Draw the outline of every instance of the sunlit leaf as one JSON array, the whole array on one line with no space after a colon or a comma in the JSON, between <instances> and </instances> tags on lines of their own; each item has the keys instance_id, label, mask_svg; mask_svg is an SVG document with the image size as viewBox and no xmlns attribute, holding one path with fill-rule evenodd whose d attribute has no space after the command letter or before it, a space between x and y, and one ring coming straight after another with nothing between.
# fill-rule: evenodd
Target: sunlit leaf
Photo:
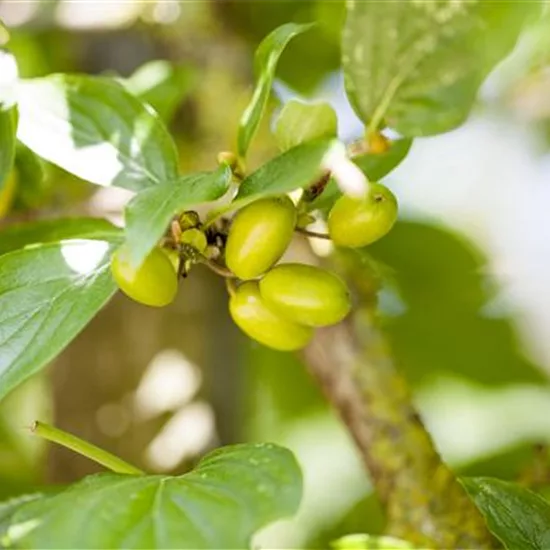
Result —
<instances>
[{"instance_id":1,"label":"sunlit leaf","mask_svg":"<svg viewBox=\"0 0 550 550\"><path fill-rule=\"evenodd\" d=\"M278 61L286 46L292 38L306 31L311 28L312 24L303 24L287 23L271 32L260 44L256 52L254 65L256 77L256 84L251 101L245 110L240 121L237 142L239 156L245 156L264 113L273 82Z\"/></svg>"},{"instance_id":2,"label":"sunlit leaf","mask_svg":"<svg viewBox=\"0 0 550 550\"><path fill-rule=\"evenodd\" d=\"M300 503L302 488L301 472L294 457L288 450L271 444L250 444L222 448L205 457L194 470L180 477L102 474L89 477L44 502L31 503L15 514L7 537L18 547L35 548L108 548L112 549L133 548L166 549L249 549L252 535L260 528L278 519L295 514Z\"/></svg>"},{"instance_id":3,"label":"sunlit leaf","mask_svg":"<svg viewBox=\"0 0 550 550\"><path fill-rule=\"evenodd\" d=\"M76 239L116 241L118 237L121 241L123 237L122 230L114 226L106 220L94 218L60 218L62 219L43 220L31 223L23 223L12 225L0 231L0 255L26 246Z\"/></svg>"},{"instance_id":4,"label":"sunlit leaf","mask_svg":"<svg viewBox=\"0 0 550 550\"><path fill-rule=\"evenodd\" d=\"M114 240L71 240L45 244L14 251L0 256L0 398L47 364L78 334L110 297L116 289L109 270L109 262Z\"/></svg>"},{"instance_id":5,"label":"sunlit leaf","mask_svg":"<svg viewBox=\"0 0 550 550\"><path fill-rule=\"evenodd\" d=\"M19 86L18 97L19 119L18 138L38 155L83 179L99 185L112 185L138 191L156 184L174 180L178 173L177 155L173 141L157 114L143 104L114 80L100 77L58 74L42 78L23 81Z\"/></svg>"},{"instance_id":6,"label":"sunlit leaf","mask_svg":"<svg viewBox=\"0 0 550 550\"><path fill-rule=\"evenodd\" d=\"M541 8L537 2L427 0L379 1L349 0L347 4L348 14L343 34L342 59L348 96L356 112L365 124L376 126L383 122L404 136L421 136L445 132L462 123L468 115L482 81L497 62L510 52L527 17Z\"/></svg>"}]
</instances>

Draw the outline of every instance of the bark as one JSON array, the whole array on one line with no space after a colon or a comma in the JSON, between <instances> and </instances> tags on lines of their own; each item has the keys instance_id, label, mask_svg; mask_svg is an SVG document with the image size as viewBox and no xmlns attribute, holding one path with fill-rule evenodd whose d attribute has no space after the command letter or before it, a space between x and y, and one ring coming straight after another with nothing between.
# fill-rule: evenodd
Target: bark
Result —
<instances>
[{"instance_id":1,"label":"bark","mask_svg":"<svg viewBox=\"0 0 550 550\"><path fill-rule=\"evenodd\" d=\"M386 511L388 523L388 534L408 540L421 548L488 548L494 544L481 515L451 471L441 459L413 404L412 398L406 381L393 364L388 346L376 324L371 295L362 295L363 301L352 319L339 325L319 330L312 343L305 351L306 364L347 427L355 442L368 471L376 493ZM363 273L360 287L367 288Z\"/></svg>"}]
</instances>

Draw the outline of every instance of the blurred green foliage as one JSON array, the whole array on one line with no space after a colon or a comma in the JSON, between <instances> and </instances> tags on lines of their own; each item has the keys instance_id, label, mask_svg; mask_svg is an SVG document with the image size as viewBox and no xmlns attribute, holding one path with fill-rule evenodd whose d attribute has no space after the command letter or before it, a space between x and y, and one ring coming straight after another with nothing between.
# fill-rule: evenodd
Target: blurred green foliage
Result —
<instances>
[{"instance_id":1,"label":"blurred green foliage","mask_svg":"<svg viewBox=\"0 0 550 550\"><path fill-rule=\"evenodd\" d=\"M389 333L397 360L414 384L442 374L459 375L484 384L504 384L526 382L545 382L547 377L521 353L509 312L498 304L498 290L491 279L485 275L486 261L479 250L463 238L437 226L414 222L400 222L387 237L367 249L374 258L382 262L390 272L394 292L403 302L397 313L388 308L385 325Z\"/></svg>"}]
</instances>

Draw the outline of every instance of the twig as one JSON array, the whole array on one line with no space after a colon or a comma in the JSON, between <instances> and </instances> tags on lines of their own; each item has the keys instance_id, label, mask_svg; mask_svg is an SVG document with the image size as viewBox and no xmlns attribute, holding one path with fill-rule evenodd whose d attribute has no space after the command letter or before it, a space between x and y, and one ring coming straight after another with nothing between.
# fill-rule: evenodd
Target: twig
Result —
<instances>
[{"instance_id":1,"label":"twig","mask_svg":"<svg viewBox=\"0 0 550 550\"><path fill-rule=\"evenodd\" d=\"M31 432L42 438L62 446L90 459L91 460L102 465L116 473L135 475L143 475L144 472L116 456L94 445L60 429L42 422L36 421L31 427Z\"/></svg>"},{"instance_id":2,"label":"twig","mask_svg":"<svg viewBox=\"0 0 550 550\"><path fill-rule=\"evenodd\" d=\"M214 261L209 259L204 256L200 257L200 263L205 265L214 272L222 277L231 279L236 277L230 270Z\"/></svg>"},{"instance_id":3,"label":"twig","mask_svg":"<svg viewBox=\"0 0 550 550\"><path fill-rule=\"evenodd\" d=\"M330 240L331 239L330 235L323 233L312 231L302 228L296 228L296 231L309 237L324 239Z\"/></svg>"}]
</instances>

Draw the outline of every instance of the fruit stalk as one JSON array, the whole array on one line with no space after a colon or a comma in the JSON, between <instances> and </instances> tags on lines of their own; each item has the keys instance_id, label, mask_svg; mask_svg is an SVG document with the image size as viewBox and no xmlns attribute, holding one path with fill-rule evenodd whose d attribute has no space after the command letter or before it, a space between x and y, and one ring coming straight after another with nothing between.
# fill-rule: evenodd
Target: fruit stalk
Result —
<instances>
[{"instance_id":1,"label":"fruit stalk","mask_svg":"<svg viewBox=\"0 0 550 550\"><path fill-rule=\"evenodd\" d=\"M360 297L360 304L353 317L338 325L320 329L304 353L308 368L344 421L358 448L369 473L374 488L386 511L388 522L387 528L388 534L408 540L420 548L491 548L492 540L482 517L448 467L441 459L413 404L407 382L396 369L386 342L374 319L372 294Z\"/></svg>"}]
</instances>

